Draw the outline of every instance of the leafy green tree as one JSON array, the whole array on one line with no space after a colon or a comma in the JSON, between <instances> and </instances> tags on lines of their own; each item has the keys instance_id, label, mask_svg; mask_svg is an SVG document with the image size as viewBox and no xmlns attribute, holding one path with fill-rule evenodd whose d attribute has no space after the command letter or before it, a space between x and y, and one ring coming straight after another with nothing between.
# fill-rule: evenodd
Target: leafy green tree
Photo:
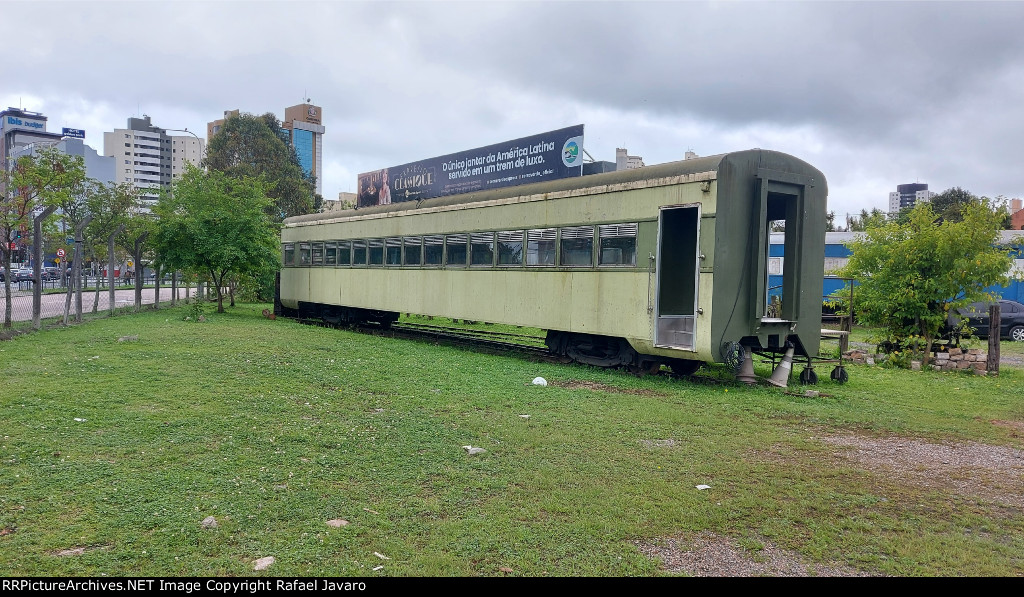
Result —
<instances>
[{"instance_id":1,"label":"leafy green tree","mask_svg":"<svg viewBox=\"0 0 1024 597\"><path fill-rule=\"evenodd\" d=\"M229 117L219 132L213 136L209 143L205 164L209 169L220 171L233 178L252 177L263 177L268 184L266 194L273 199L272 208L268 208L272 216L280 218L312 213L319 207L315 190L315 177L307 176L301 166L294 150L285 140L286 134L273 114L258 116L243 113Z\"/></svg>"},{"instance_id":2,"label":"leafy green tree","mask_svg":"<svg viewBox=\"0 0 1024 597\"><path fill-rule=\"evenodd\" d=\"M89 195L87 209L93 217L86 229L84 235L85 251L93 261L106 261L108 265L108 287L111 294L110 309L113 310L113 301L114 275L113 268L109 267L111 249L117 250L109 242L111 235L116 235L123 225L127 228L127 220L137 208L137 193L130 183L100 185ZM96 284L92 312L96 313L98 308L100 288Z\"/></svg>"},{"instance_id":3,"label":"leafy green tree","mask_svg":"<svg viewBox=\"0 0 1024 597\"><path fill-rule=\"evenodd\" d=\"M886 213L877 208L873 208L869 213L866 209L862 209L859 216L848 216L847 221L847 225L848 231L857 231L862 232L870 228L878 227L884 225L888 220Z\"/></svg>"},{"instance_id":4,"label":"leafy green tree","mask_svg":"<svg viewBox=\"0 0 1024 597\"><path fill-rule=\"evenodd\" d=\"M74 191L86 179L84 161L80 156L71 156L48 146L33 155L21 156L9 170L0 165L0 245L0 256L4 270L5 305L4 328L12 327L11 263L13 250L10 243L20 237L24 240L33 227L33 215L38 209L56 205L69 200ZM41 238L33 242L42 242Z\"/></svg>"},{"instance_id":5,"label":"leafy green tree","mask_svg":"<svg viewBox=\"0 0 1024 597\"><path fill-rule=\"evenodd\" d=\"M962 211L964 207L979 203L981 199L971 193L959 187L953 187L933 196L930 201L936 215L946 221L962 221Z\"/></svg>"},{"instance_id":6,"label":"leafy green tree","mask_svg":"<svg viewBox=\"0 0 1024 597\"><path fill-rule=\"evenodd\" d=\"M940 221L929 203L921 203L909 211L907 224L895 221L868 228L864 237L849 244L852 254L841 275L854 278L858 283L856 307L861 321L884 328L890 339L900 343L913 336L920 336L925 343L925 356L930 354L932 345L945 323L950 310L993 297L985 289L991 286L1003 286L1009 282L1008 272L1012 262L1008 252L997 247L1001 218L984 200L964 206L960 221Z\"/></svg>"},{"instance_id":7,"label":"leafy green tree","mask_svg":"<svg viewBox=\"0 0 1024 597\"><path fill-rule=\"evenodd\" d=\"M218 312L224 312L222 289L230 276L259 276L279 267L278 227L266 213L273 202L266 194L265 183L250 176L230 177L214 169L207 173L189 166L185 174L173 187L173 193L161 198L154 211L159 216L153 238L153 244L166 266L194 272L203 272L209 275L217 288Z\"/></svg>"}]
</instances>

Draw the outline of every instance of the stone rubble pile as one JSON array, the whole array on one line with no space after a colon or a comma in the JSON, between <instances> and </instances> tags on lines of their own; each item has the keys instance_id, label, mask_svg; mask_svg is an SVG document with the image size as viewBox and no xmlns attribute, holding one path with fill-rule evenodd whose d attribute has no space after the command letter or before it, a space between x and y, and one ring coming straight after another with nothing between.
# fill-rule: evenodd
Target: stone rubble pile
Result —
<instances>
[{"instance_id":1,"label":"stone rubble pile","mask_svg":"<svg viewBox=\"0 0 1024 597\"><path fill-rule=\"evenodd\" d=\"M971 370L978 375L987 375L987 353L979 349L963 349L956 346L945 351L933 352L929 367L936 371ZM872 354L862 350L855 349L844 353L844 359L856 364L865 364L870 365L879 364L888 359L888 355L882 353ZM918 361L911 361L911 370L920 370L922 364Z\"/></svg>"}]
</instances>

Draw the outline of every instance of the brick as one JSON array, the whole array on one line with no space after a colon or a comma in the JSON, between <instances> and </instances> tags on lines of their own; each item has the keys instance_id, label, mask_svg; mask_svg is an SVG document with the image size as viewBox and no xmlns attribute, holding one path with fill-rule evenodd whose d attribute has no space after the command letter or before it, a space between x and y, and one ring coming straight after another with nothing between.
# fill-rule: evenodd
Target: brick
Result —
<instances>
[{"instance_id":1,"label":"brick","mask_svg":"<svg viewBox=\"0 0 1024 597\"><path fill-rule=\"evenodd\" d=\"M955 355L959 355L963 352L961 348L958 347L954 347L949 349L949 353L951 356Z\"/></svg>"}]
</instances>

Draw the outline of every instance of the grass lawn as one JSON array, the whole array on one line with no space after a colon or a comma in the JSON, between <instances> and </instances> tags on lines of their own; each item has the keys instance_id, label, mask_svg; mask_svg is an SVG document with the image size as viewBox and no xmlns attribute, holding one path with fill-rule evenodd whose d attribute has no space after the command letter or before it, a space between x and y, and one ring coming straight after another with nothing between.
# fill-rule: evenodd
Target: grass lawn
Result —
<instances>
[{"instance_id":1,"label":"grass lawn","mask_svg":"<svg viewBox=\"0 0 1024 597\"><path fill-rule=\"evenodd\" d=\"M825 369L817 398L725 382L693 382L551 363L262 318L263 305L244 305L201 322L183 321L187 307L125 315L16 337L0 345L0 576L181 576L234 575L313 576L649 576L669 574L637 544L688 540L709 532L736 542L755 561L770 543L813 566L839 566L862 574L912 576L1019 576L1024 574L1024 475L990 480L1006 492L972 492L967 468L931 480L863 465L823 438L854 437L877 441L1021 450L1024 418L1024 370L1005 367L997 378L852 366L848 385L830 383ZM253 572L254 559L275 556L268 571ZM215 516L218 528L200 527L207 516ZM530 384L539 375L550 381L547 388ZM349 522L338 529L325 524L334 518ZM467 444L487 451L469 456Z\"/></svg>"}]
</instances>

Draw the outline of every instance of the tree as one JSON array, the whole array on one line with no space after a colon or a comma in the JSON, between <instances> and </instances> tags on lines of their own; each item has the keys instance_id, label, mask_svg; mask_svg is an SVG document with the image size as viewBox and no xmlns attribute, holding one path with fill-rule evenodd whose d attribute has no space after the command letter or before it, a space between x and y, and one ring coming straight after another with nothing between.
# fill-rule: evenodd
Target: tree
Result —
<instances>
[{"instance_id":1,"label":"tree","mask_svg":"<svg viewBox=\"0 0 1024 597\"><path fill-rule=\"evenodd\" d=\"M190 166L184 176L173 186L173 193L161 198L154 211L159 216L153 237L153 244L166 266L210 274L218 293L218 312L224 313L222 288L229 276L256 276L279 267L278 229L266 212L273 202L267 195L264 182L252 177L230 177L214 169L207 173Z\"/></svg>"},{"instance_id":2,"label":"tree","mask_svg":"<svg viewBox=\"0 0 1024 597\"><path fill-rule=\"evenodd\" d=\"M314 213L319 206L315 192L315 178L305 174L292 147L285 140L286 134L273 114L258 116L243 113L229 117L220 131L210 139L205 164L209 169L220 171L233 178L263 176L268 184L266 194L273 199L271 214L275 219L310 213Z\"/></svg>"},{"instance_id":3,"label":"tree","mask_svg":"<svg viewBox=\"0 0 1024 597\"><path fill-rule=\"evenodd\" d=\"M93 218L85 230L85 248L93 259L98 260L106 259L108 266L109 309L113 314L114 302L114 273L112 265L113 260L114 240L122 226L127 226L127 220L137 207L137 194L130 182L99 186L89 198L88 209ZM99 295L100 289L97 283L91 312L96 313L98 309Z\"/></svg>"},{"instance_id":4,"label":"tree","mask_svg":"<svg viewBox=\"0 0 1024 597\"><path fill-rule=\"evenodd\" d=\"M868 228L864 237L849 244L852 254L841 275L858 281L857 306L860 319L865 323L884 327L890 339L900 343L914 335L924 339L926 359L950 311L971 303L991 299L988 287L1006 285L1009 281L1008 273L1012 262L1008 252L998 247L1001 218L984 200L964 206L960 221L943 221L937 218L931 203L921 203L909 211L907 224L895 221Z\"/></svg>"},{"instance_id":5,"label":"tree","mask_svg":"<svg viewBox=\"0 0 1024 597\"><path fill-rule=\"evenodd\" d=\"M52 147L45 147L35 154L19 157L10 170L0 167L0 254L5 273L5 307L4 328L12 328L12 295L10 286L12 254L11 242L24 244L32 225L33 216L39 209L67 201L73 190L85 180L85 170L83 158L66 154ZM33 242L42 242L42 239L33 239Z\"/></svg>"},{"instance_id":6,"label":"tree","mask_svg":"<svg viewBox=\"0 0 1024 597\"><path fill-rule=\"evenodd\" d=\"M858 231L862 232L870 228L878 227L884 225L887 220L886 214L877 208L873 208L870 213L866 209L862 209L859 216L847 216L847 227L848 231Z\"/></svg>"}]
</instances>

